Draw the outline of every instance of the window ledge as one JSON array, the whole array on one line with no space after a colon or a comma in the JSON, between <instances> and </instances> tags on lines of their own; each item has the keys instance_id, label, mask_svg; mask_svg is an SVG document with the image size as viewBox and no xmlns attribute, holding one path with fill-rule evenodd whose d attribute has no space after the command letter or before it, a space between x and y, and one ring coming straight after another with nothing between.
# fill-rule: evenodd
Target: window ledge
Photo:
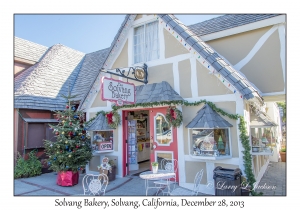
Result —
<instances>
[{"instance_id":1,"label":"window ledge","mask_svg":"<svg viewBox=\"0 0 300 210\"><path fill-rule=\"evenodd\" d=\"M252 155L257 155L255 156L260 155L267 155L272 156L273 155L273 151L265 151L261 152L251 152Z\"/></svg>"},{"instance_id":2,"label":"window ledge","mask_svg":"<svg viewBox=\"0 0 300 210\"><path fill-rule=\"evenodd\" d=\"M93 151L93 154L98 154L111 152L115 151L113 150L104 150L102 151Z\"/></svg>"},{"instance_id":3,"label":"window ledge","mask_svg":"<svg viewBox=\"0 0 300 210\"><path fill-rule=\"evenodd\" d=\"M219 156L206 156L202 155L204 156L198 155L200 156L190 155L191 158L196 159L211 160L217 160L226 159L230 159L233 157L229 155Z\"/></svg>"}]
</instances>

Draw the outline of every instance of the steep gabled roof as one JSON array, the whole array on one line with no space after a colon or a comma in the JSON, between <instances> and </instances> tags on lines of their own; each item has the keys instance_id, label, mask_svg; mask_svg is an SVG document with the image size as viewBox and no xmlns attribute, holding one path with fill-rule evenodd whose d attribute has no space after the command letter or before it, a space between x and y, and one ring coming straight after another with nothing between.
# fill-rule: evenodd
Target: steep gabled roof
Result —
<instances>
[{"instance_id":1,"label":"steep gabled roof","mask_svg":"<svg viewBox=\"0 0 300 210\"><path fill-rule=\"evenodd\" d=\"M81 67L81 63L85 53L80 52L59 44L58 44L51 47L39 62L25 71L20 73L19 75L15 77L15 85L14 89L15 93L14 102L14 107L17 108L37 109L50 110L62 110L65 108L66 100L60 94L68 95L68 93L75 81Z\"/></svg>"},{"instance_id":2,"label":"steep gabled roof","mask_svg":"<svg viewBox=\"0 0 300 210\"><path fill-rule=\"evenodd\" d=\"M199 37L202 36L213 33L233 28L252 23L270 18L280 15L281 14L227 14L229 15L225 15L208 20L202 22L187 26L193 33Z\"/></svg>"},{"instance_id":3,"label":"steep gabled roof","mask_svg":"<svg viewBox=\"0 0 300 210\"><path fill-rule=\"evenodd\" d=\"M182 23L173 15L159 15L161 19L163 19L165 23L184 39L186 43L190 46L206 60L218 73L222 75L222 77L231 83L243 96L246 100L256 97L261 101L263 100L258 91L252 86L248 80L232 67L216 52L203 41L187 27Z\"/></svg>"},{"instance_id":4,"label":"steep gabled roof","mask_svg":"<svg viewBox=\"0 0 300 210\"><path fill-rule=\"evenodd\" d=\"M35 62L38 62L43 55L45 54L48 49L48 47L32 42L27 40L16 37L15 36L14 43L14 56L19 58L24 59Z\"/></svg>"},{"instance_id":5,"label":"steep gabled roof","mask_svg":"<svg viewBox=\"0 0 300 210\"><path fill-rule=\"evenodd\" d=\"M205 104L197 113L197 114L194 118L186 127L187 128L211 128L209 129L218 128L223 128L232 127L232 125L224 119L215 111L207 104Z\"/></svg>"},{"instance_id":6,"label":"steep gabled roof","mask_svg":"<svg viewBox=\"0 0 300 210\"><path fill-rule=\"evenodd\" d=\"M82 66L77 77L73 88L72 89L72 95L78 95L77 97L72 100L78 101L81 101L85 95L89 90L90 87L98 75L101 68L102 67L105 60L109 51L109 48L105 48L107 49L100 50L92 53L86 54L82 64Z\"/></svg>"}]
</instances>

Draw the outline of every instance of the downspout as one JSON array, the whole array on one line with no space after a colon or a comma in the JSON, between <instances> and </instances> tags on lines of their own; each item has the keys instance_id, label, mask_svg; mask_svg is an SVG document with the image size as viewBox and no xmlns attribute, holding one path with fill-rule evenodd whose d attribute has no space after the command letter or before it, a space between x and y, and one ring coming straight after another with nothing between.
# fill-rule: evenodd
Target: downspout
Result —
<instances>
[{"instance_id":1,"label":"downspout","mask_svg":"<svg viewBox=\"0 0 300 210\"><path fill-rule=\"evenodd\" d=\"M26 122L23 117L19 111L18 109L18 112L20 116L25 123L24 130L24 134L23 139L24 143L23 154L23 158L25 158L25 150L27 141L26 136L27 136L26 133Z\"/></svg>"}]
</instances>

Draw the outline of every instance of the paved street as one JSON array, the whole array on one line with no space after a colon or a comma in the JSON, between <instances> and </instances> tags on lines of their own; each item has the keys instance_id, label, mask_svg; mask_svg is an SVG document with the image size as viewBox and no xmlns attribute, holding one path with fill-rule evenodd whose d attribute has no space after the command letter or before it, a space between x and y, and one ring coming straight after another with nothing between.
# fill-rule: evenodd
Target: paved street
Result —
<instances>
[{"instance_id":1,"label":"paved street","mask_svg":"<svg viewBox=\"0 0 300 210\"><path fill-rule=\"evenodd\" d=\"M56 173L48 173L35 177L26 178L18 179L14 180L14 195L17 196L72 196L81 195L83 192L81 182L84 174L80 174L79 181L77 185L70 187L64 187L56 185ZM279 162L277 163L271 162L268 167L267 171L258 186L275 186L275 189L261 189L257 190L258 192L262 191L265 196L286 196L286 162ZM144 181L138 176L128 176L121 178L117 178L113 181L111 181L107 187L106 192L106 196L145 196L145 188ZM156 194L156 190L148 190L148 195L152 196ZM202 194L199 196L207 196Z\"/></svg>"}]
</instances>

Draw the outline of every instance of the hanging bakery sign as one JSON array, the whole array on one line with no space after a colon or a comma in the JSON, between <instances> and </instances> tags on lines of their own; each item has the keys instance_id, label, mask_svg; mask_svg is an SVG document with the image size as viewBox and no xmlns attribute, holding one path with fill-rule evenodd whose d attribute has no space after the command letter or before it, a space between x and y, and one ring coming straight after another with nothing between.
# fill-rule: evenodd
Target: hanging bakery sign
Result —
<instances>
[{"instance_id":1,"label":"hanging bakery sign","mask_svg":"<svg viewBox=\"0 0 300 210\"><path fill-rule=\"evenodd\" d=\"M131 104L135 103L135 86L134 84L112 79L111 78L103 77L102 80L102 85L101 90L102 88L102 95L101 93L102 100L107 101L115 102L118 106L120 106L124 104Z\"/></svg>"}]
</instances>

